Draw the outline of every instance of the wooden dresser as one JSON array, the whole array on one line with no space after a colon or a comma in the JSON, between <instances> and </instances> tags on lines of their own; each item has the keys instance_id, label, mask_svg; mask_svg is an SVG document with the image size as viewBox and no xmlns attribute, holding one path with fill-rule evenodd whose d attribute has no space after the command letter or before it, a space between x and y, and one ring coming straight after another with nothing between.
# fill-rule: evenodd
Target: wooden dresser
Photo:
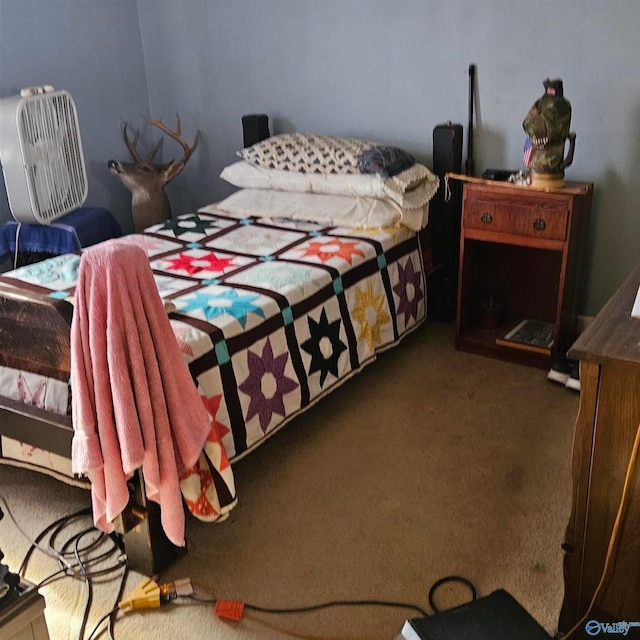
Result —
<instances>
[{"instance_id":1,"label":"wooden dresser","mask_svg":"<svg viewBox=\"0 0 640 640\"><path fill-rule=\"evenodd\" d=\"M569 356L580 361L581 391L579 412L575 428L572 469L573 483L573 505L563 547L566 553L564 562L565 596L559 622L559 631L566 632L586 613L601 576L636 433L640 422L640 319L631 318L630 314L640 283L640 267L627 280L570 349ZM628 501L607 583L588 620L640 622L640 460L635 466L629 486ZM587 638L585 630L581 628L575 637Z\"/></svg>"}]
</instances>

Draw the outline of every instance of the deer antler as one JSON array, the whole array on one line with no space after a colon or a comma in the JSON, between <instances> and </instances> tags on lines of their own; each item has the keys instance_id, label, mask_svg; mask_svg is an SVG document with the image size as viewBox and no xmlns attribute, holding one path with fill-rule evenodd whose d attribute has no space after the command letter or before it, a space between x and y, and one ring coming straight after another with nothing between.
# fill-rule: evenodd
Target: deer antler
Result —
<instances>
[{"instance_id":1,"label":"deer antler","mask_svg":"<svg viewBox=\"0 0 640 640\"><path fill-rule=\"evenodd\" d=\"M143 162L137 151L137 144L139 136L139 131L134 129L134 137L132 142L129 138L127 128L127 123L125 123L122 130L125 143L129 151L135 162L139 163Z\"/></svg>"},{"instance_id":2,"label":"deer antler","mask_svg":"<svg viewBox=\"0 0 640 640\"><path fill-rule=\"evenodd\" d=\"M139 137L139 129L134 129L134 137L132 142L128 137L127 123L125 123L123 127L123 136L125 143L135 162L141 164L145 162L138 153L137 149L137 145ZM155 145L152 150L147 161L149 163L153 162L156 154L162 142L161 138Z\"/></svg>"},{"instance_id":3,"label":"deer antler","mask_svg":"<svg viewBox=\"0 0 640 640\"><path fill-rule=\"evenodd\" d=\"M148 117L144 117L145 121L158 128L181 145L184 151L183 158L179 161L185 164L196 149L198 145L200 137L200 131L198 131L195 138L192 146L190 147L183 136L181 134L181 122L179 114L176 113L176 130L174 131L170 129L160 120L153 119Z\"/></svg>"}]
</instances>

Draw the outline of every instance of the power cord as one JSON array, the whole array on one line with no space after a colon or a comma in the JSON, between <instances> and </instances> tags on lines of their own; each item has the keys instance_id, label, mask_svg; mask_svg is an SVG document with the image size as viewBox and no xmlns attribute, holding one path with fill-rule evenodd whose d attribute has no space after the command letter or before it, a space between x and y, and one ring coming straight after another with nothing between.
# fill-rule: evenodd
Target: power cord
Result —
<instances>
[{"instance_id":1,"label":"power cord","mask_svg":"<svg viewBox=\"0 0 640 640\"><path fill-rule=\"evenodd\" d=\"M218 617L233 620L240 620L245 610L271 614L304 613L337 606L382 606L412 610L424 617L429 617L426 611L419 606L414 604L401 602L378 600L344 600L332 601L303 607L281 608L262 607L248 603L212 599L208 601L215 604L215 612ZM458 576L448 576L435 582L429 590L429 602L434 612L440 611L433 602L435 593L440 586L452 582L458 582L467 586L471 593L471 600L477 600L477 593L473 584L465 578ZM269 624L259 618L247 615L246 617L279 632L304 640L344 640L337 638L328 638L324 636L316 636L296 633L278 626Z\"/></svg>"},{"instance_id":2,"label":"power cord","mask_svg":"<svg viewBox=\"0 0 640 640\"><path fill-rule=\"evenodd\" d=\"M11 511L5 499L0 494L0 503L18 531L31 543L31 547L21 565L18 573L22 573L23 567L26 567L26 563L34 550L37 549L43 553L59 561L72 575L76 576L76 571L63 555L54 550L44 547L39 544L42 539L47 532L60 522L69 516L62 518L51 525L34 540L32 540L29 534L25 532L16 520ZM82 512L78 512L72 516L78 515Z\"/></svg>"},{"instance_id":3,"label":"power cord","mask_svg":"<svg viewBox=\"0 0 640 640\"><path fill-rule=\"evenodd\" d=\"M423 609L416 605L399 602L394 602L379 600L371 600L344 600L330 601L314 605L302 607L280 608L272 608L259 606L248 603L244 603L244 609L262 613L277 614L304 613L311 612L333 607L356 606L375 606L400 608L414 611L425 617L428 615ZM221 603L226 601L217 601Z\"/></svg>"},{"instance_id":4,"label":"power cord","mask_svg":"<svg viewBox=\"0 0 640 640\"><path fill-rule=\"evenodd\" d=\"M275 614L307 613L333 607L358 606L376 606L398 608L412 610L425 617L429 615L419 606L412 604L379 600L343 600L331 601L303 607L279 608L264 607L246 603L218 600L215 604L215 613L219 618L236 621L244 617L273 630L286 635L303 640L347 640L343 638L303 634L268 622L258 617L244 613L244 609L258 613Z\"/></svg>"},{"instance_id":5,"label":"power cord","mask_svg":"<svg viewBox=\"0 0 640 640\"><path fill-rule=\"evenodd\" d=\"M204 587L195 584L205 593L206 598L194 592L193 586L189 579L177 580L171 583L159 585L151 579L146 579L137 586L125 600L121 600L118 604L119 610L134 610L158 608L176 599L183 598L200 605L213 605L216 616L221 619L229 621L238 621L244 618L249 619L275 631L304 640L345 640L340 638L302 634L268 622L246 612L277 614L305 613L333 607L356 606L378 606L400 608L414 611L424 617L428 617L427 612L418 605L401 602L369 599L365 600L338 600L298 607L266 607L241 601L218 599ZM429 591L429 598L431 602L436 589L447 582L460 582L469 587L474 601L477 597L475 588L471 582L459 576L449 576L436 582ZM106 614L94 629L88 640L92 640L97 629L110 614ZM434 611L439 611L433 604Z\"/></svg>"},{"instance_id":6,"label":"power cord","mask_svg":"<svg viewBox=\"0 0 640 640\"><path fill-rule=\"evenodd\" d=\"M440 610L435 603L435 593L442 585L450 583L460 583L466 586L469 590L471 594L471 601L475 601L477 598L477 592L473 584L467 579L463 577L454 575L445 577L435 582L429 591L428 597L429 603L433 611L437 614Z\"/></svg>"},{"instance_id":7,"label":"power cord","mask_svg":"<svg viewBox=\"0 0 640 640\"><path fill-rule=\"evenodd\" d=\"M97 638L96 634L104 622L108 619L109 623L107 630L109 639L114 640L114 628L118 613L121 609L119 604L123 596L129 572L128 566L125 569L121 578L120 584L114 607L110 611L103 615L95 625L87 640L93 640L94 636Z\"/></svg>"}]
</instances>

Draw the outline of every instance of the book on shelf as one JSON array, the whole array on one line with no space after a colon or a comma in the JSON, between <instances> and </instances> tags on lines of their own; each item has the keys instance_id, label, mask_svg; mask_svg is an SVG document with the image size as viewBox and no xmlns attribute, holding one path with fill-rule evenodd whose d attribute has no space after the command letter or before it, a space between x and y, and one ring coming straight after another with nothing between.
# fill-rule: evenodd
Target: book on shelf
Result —
<instances>
[{"instance_id":1,"label":"book on shelf","mask_svg":"<svg viewBox=\"0 0 640 640\"><path fill-rule=\"evenodd\" d=\"M553 324L541 321L529 319L525 319L520 322L503 336L496 338L495 342L499 345L508 346L546 353L552 348L554 341L555 328Z\"/></svg>"}]
</instances>

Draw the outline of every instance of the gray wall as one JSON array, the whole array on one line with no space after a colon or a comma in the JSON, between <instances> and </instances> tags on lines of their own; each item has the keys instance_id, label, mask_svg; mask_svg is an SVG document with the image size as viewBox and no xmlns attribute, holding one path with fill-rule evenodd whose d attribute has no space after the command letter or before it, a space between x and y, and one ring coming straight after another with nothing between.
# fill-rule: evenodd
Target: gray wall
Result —
<instances>
[{"instance_id":1,"label":"gray wall","mask_svg":"<svg viewBox=\"0 0 640 640\"><path fill-rule=\"evenodd\" d=\"M109 158L125 159L127 155L121 135L121 119L140 122L140 114L150 111L141 34L136 3L131 0L0 0L0 96L17 95L22 87L46 84L69 91L76 104L89 183L88 205L101 206L111 209L118 217L127 231L133 229L130 217L130 193L109 174L106 163ZM10 218L4 183L0 177L0 223Z\"/></svg>"},{"instance_id":2,"label":"gray wall","mask_svg":"<svg viewBox=\"0 0 640 640\"><path fill-rule=\"evenodd\" d=\"M48 82L70 90L78 105L86 157L91 168L89 201L110 208L130 229L129 193L105 171L106 159L127 157L120 136L121 118L140 125L142 113L173 123L179 110L187 138L202 130L203 141L184 171L167 189L176 214L220 198L232 190L217 177L242 144L241 115L254 112L269 113L272 132L303 131L373 138L407 148L427 164L431 163L433 126L449 120L467 125L468 63L478 65L478 118L475 141L477 174L487 167L522 168L523 116L543 91L542 81L549 76L564 78L565 94L573 105L572 129L577 133L576 157L566 177L596 183L582 313L593 316L638 262L640 185L635 178L639 162L640 82L637 27L640 23L640 4L635 0L283 0L35 0L0 0L0 95L8 95L24 85ZM179 152L167 141L163 150L166 160ZM33 34L36 45L24 47L25 33ZM9 216L4 202L0 215Z\"/></svg>"}]
</instances>

